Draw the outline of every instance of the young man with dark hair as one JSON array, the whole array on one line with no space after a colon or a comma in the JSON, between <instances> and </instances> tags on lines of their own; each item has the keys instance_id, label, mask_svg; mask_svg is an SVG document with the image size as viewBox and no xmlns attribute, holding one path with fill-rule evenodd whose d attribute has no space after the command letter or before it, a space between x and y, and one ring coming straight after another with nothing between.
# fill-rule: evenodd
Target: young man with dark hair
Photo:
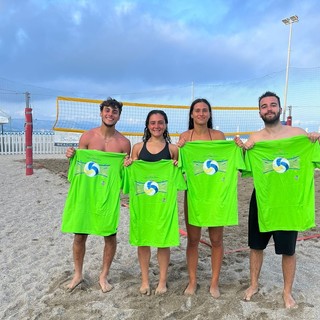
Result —
<instances>
[{"instance_id":1,"label":"young man with dark hair","mask_svg":"<svg viewBox=\"0 0 320 320\"><path fill-rule=\"evenodd\" d=\"M113 288L107 279L108 273L116 251L116 234L118 219L120 211L119 202L121 197L116 198L117 194L115 189L114 212L107 213L113 221L112 223L108 221L103 216L108 212L97 214L91 211L97 210L105 210L100 208L97 209L95 203L97 199L89 199L84 205L89 205L85 212L81 216L80 212L84 212L79 203L82 199L73 198L66 202L62 225L62 232L74 232L73 253L75 273L73 278L67 287L71 291L79 285L83 280L83 264L85 253L86 242L88 234L103 235L105 241L102 270L100 275L99 282L102 292L108 292ZM108 160L104 159L102 167L107 163L108 169L108 176L114 173L118 174L120 167L115 171L111 171L112 165L109 164L113 154L124 154L123 157L130 155L131 147L130 141L115 129L115 124L119 121L122 109L122 103L112 98L109 98L101 103L100 108L101 125L83 133L79 141L79 147L78 154L83 153L82 149L92 150L87 157L93 156L95 159L104 158L104 153L101 156L101 151L106 152L110 155L105 155ZM68 148L65 155L69 158L73 158L76 154L75 148ZM107 197L106 193L100 195L100 186L99 191L95 192L95 196ZM122 167L124 161L120 159L115 165ZM108 179L104 179L100 185L106 184ZM91 166L91 170L97 170L98 167ZM91 225L88 226L87 220L90 221ZM106 228L105 223L111 225ZM117 189L116 184L112 188ZM89 204L90 200L94 207ZM86 220L83 224L81 220ZM90 216L96 217L91 219ZM101 216L98 220L97 216ZM93 225L94 223L100 226ZM88 230L93 230L88 233ZM79 166L81 167L81 160Z\"/></svg>"}]
</instances>

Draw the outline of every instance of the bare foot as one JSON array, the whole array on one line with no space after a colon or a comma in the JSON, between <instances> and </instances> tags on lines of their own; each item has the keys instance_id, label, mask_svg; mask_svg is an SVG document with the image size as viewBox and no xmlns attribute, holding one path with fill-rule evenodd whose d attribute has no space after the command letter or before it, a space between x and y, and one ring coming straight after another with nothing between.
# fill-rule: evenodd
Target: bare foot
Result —
<instances>
[{"instance_id":1,"label":"bare foot","mask_svg":"<svg viewBox=\"0 0 320 320\"><path fill-rule=\"evenodd\" d=\"M216 299L220 297L220 292L218 287L211 286L210 289L210 293L212 297Z\"/></svg>"},{"instance_id":2,"label":"bare foot","mask_svg":"<svg viewBox=\"0 0 320 320\"><path fill-rule=\"evenodd\" d=\"M194 295L196 293L197 285L198 284L192 285L189 283L184 292L184 295Z\"/></svg>"},{"instance_id":3,"label":"bare foot","mask_svg":"<svg viewBox=\"0 0 320 320\"><path fill-rule=\"evenodd\" d=\"M82 277L74 276L70 283L66 286L66 288L68 292L71 292L83 282L83 278Z\"/></svg>"},{"instance_id":4,"label":"bare foot","mask_svg":"<svg viewBox=\"0 0 320 320\"><path fill-rule=\"evenodd\" d=\"M155 295L156 293L156 295L160 295L165 293L167 292L167 288L166 284L162 285L161 286L159 282L157 289L156 287Z\"/></svg>"},{"instance_id":5,"label":"bare foot","mask_svg":"<svg viewBox=\"0 0 320 320\"><path fill-rule=\"evenodd\" d=\"M283 293L283 298L285 305L286 308L289 309L293 309L298 307L298 306L293 298L291 294L287 294Z\"/></svg>"},{"instance_id":6,"label":"bare foot","mask_svg":"<svg viewBox=\"0 0 320 320\"><path fill-rule=\"evenodd\" d=\"M106 293L112 290L113 288L113 286L106 280L101 280L100 278L99 284L102 292L105 293Z\"/></svg>"},{"instance_id":7,"label":"bare foot","mask_svg":"<svg viewBox=\"0 0 320 320\"><path fill-rule=\"evenodd\" d=\"M253 295L254 295L258 292L258 288L257 288L250 286L245 292L243 299L246 301L250 301Z\"/></svg>"},{"instance_id":8,"label":"bare foot","mask_svg":"<svg viewBox=\"0 0 320 320\"><path fill-rule=\"evenodd\" d=\"M151 292L150 288L148 285L147 287L141 286L139 290L139 292L143 295L145 295L150 296Z\"/></svg>"}]
</instances>

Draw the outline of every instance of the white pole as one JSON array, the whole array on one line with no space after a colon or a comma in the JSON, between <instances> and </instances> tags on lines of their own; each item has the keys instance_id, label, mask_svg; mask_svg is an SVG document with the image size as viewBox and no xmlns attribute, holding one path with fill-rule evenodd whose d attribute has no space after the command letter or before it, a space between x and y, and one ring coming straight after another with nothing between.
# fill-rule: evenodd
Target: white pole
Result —
<instances>
[{"instance_id":1,"label":"white pole","mask_svg":"<svg viewBox=\"0 0 320 320\"><path fill-rule=\"evenodd\" d=\"M286 74L284 98L283 111L283 121L286 121L286 117L287 99L288 83L289 75L290 57L291 46L292 28L292 21L289 25L290 29L289 34L288 48L287 59Z\"/></svg>"},{"instance_id":2,"label":"white pole","mask_svg":"<svg viewBox=\"0 0 320 320\"><path fill-rule=\"evenodd\" d=\"M290 24L289 25L290 29L289 30L288 52L287 57L286 76L285 89L284 95L283 112L283 121L286 121L286 116L287 100L288 84L289 74L290 58L291 46L292 28L292 24L299 21L297 14L288 18L283 19L282 22L286 25Z\"/></svg>"}]
</instances>

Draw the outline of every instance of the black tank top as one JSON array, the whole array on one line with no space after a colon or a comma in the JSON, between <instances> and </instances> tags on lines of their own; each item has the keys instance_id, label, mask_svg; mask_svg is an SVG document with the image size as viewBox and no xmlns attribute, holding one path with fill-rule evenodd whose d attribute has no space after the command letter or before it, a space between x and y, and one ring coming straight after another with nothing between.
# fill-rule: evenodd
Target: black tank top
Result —
<instances>
[{"instance_id":1,"label":"black tank top","mask_svg":"<svg viewBox=\"0 0 320 320\"><path fill-rule=\"evenodd\" d=\"M148 151L146 147L146 142L144 142L143 146L139 154L138 159L150 162L153 162L158 161L164 159L171 159L171 153L170 155L169 145L167 141L166 144L164 148L158 153L157 154L153 154Z\"/></svg>"}]
</instances>

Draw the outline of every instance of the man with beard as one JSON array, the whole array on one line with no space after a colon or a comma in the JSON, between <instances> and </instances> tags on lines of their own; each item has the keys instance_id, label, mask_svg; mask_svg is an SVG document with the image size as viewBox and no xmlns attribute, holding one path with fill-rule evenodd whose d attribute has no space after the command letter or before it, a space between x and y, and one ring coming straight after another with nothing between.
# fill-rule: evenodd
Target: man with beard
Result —
<instances>
[{"instance_id":1,"label":"man with beard","mask_svg":"<svg viewBox=\"0 0 320 320\"><path fill-rule=\"evenodd\" d=\"M284 169L291 172L281 176L282 171L276 170L270 154L280 158L282 152L287 156L295 147L293 142L297 141L300 145L307 146L308 150L315 149L319 158L319 145L312 145L302 136L308 136L313 143L319 139L320 134L316 133L308 134L301 128L282 125L280 118L282 111L279 98L275 93L267 91L259 99L259 113L265 125L263 129L252 134L245 144L236 139L237 144L247 150L256 146L252 151L248 151L246 155L246 163L253 178L255 187L250 201L248 241L250 249L250 285L244 295L244 300L250 301L253 295L258 293L259 277L263 261L263 253L272 235L274 240L276 254L282 254L282 266L284 283L283 294L284 303L286 308L292 308L297 305L292 295L292 288L294 280L296 267L296 259L295 250L298 231L302 231L314 226L314 209L308 210L302 209L302 215L306 211L310 212L310 223L306 227L301 221L293 228L290 222L291 216L300 215L300 211L294 206L290 209L283 206L284 201L276 208L275 203L283 201L282 197L285 190L294 194L294 185L288 177L294 175L294 179L300 181L300 187L308 174L312 183L314 166L320 166L320 158L316 159L316 165L307 159L305 162L309 169L308 173L302 173L300 163L303 156L297 152L296 157L283 160L283 165L288 167ZM281 220L283 215L287 217L283 222L280 228L277 219ZM273 182L280 180L282 182L278 184L279 189L269 187L278 185ZM273 227L264 228L262 221ZM293 168L292 159L297 159ZM314 192L309 196L314 199ZM267 212L265 217L263 211Z\"/></svg>"}]
</instances>

